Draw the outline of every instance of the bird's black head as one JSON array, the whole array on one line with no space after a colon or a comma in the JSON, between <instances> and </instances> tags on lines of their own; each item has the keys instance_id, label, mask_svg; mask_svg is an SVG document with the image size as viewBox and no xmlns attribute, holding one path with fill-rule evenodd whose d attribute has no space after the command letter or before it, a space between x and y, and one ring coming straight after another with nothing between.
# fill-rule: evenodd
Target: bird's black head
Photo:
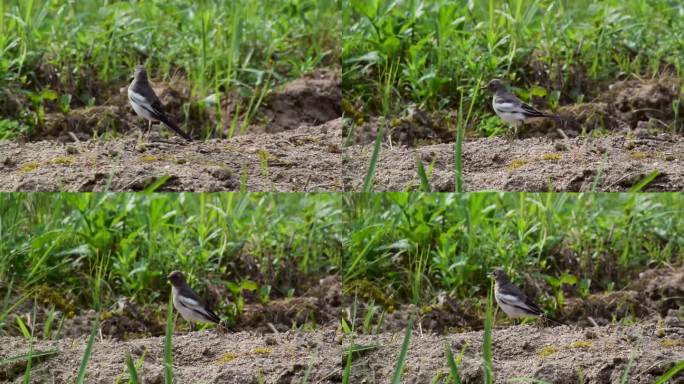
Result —
<instances>
[{"instance_id":1,"label":"bird's black head","mask_svg":"<svg viewBox=\"0 0 684 384\"><path fill-rule=\"evenodd\" d=\"M503 268L499 267L497 267L492 271L491 275L496 281L500 283L504 283L509 281L509 279Z\"/></svg>"},{"instance_id":2,"label":"bird's black head","mask_svg":"<svg viewBox=\"0 0 684 384\"><path fill-rule=\"evenodd\" d=\"M144 65L137 65L135 68L135 73L134 75L136 80L143 81L147 81L147 74L146 69Z\"/></svg>"},{"instance_id":3,"label":"bird's black head","mask_svg":"<svg viewBox=\"0 0 684 384\"><path fill-rule=\"evenodd\" d=\"M182 272L178 271L172 271L167 277L168 281L175 287L179 287L185 284L185 278Z\"/></svg>"},{"instance_id":4,"label":"bird's black head","mask_svg":"<svg viewBox=\"0 0 684 384\"><path fill-rule=\"evenodd\" d=\"M504 82L498 79L493 79L488 83L487 87L490 92L495 93L499 91L502 91L507 89L507 88Z\"/></svg>"}]
</instances>

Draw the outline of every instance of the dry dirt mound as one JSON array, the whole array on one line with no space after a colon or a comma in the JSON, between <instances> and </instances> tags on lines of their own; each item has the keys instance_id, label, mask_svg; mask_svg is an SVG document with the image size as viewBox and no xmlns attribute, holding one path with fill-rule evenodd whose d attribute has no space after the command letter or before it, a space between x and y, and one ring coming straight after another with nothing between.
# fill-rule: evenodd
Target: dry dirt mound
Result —
<instances>
[{"instance_id":1,"label":"dry dirt mound","mask_svg":"<svg viewBox=\"0 0 684 384\"><path fill-rule=\"evenodd\" d=\"M547 119L533 121L518 129L517 138L541 137L554 138L577 137L580 133L601 130L628 132L635 131L637 135L650 133L655 134L677 124L680 132L684 127L677 117L684 115L684 101L680 96L680 81L672 76L663 76L658 78L621 80L608 85L605 90L597 92L597 96L588 102L563 105L554 112L563 118L559 120ZM455 137L455 112L448 116L441 112L429 113L420 110L410 104L402 116L392 116L383 122L382 118L367 118L357 113L355 109L350 107L345 112L359 124L349 124L344 127L344 136L347 143L360 144L370 144L374 142L380 124L384 126L383 134L385 141L392 144L416 147L431 144L453 142ZM548 110L547 106L537 105L541 110ZM474 123L479 124L477 118Z\"/></svg>"},{"instance_id":2,"label":"dry dirt mound","mask_svg":"<svg viewBox=\"0 0 684 384\"><path fill-rule=\"evenodd\" d=\"M341 99L341 82L339 69L318 69L305 75L301 78L278 87L265 96L248 129L250 133L271 133L294 129L304 126L315 126L339 118L342 114L340 105ZM100 104L92 107L82 107L61 111L54 105L48 102L45 118L41 127L35 131L29 139L38 141L56 137L61 141L71 141L73 136L85 141L97 134L102 135L109 131L126 132L137 132L141 129L147 129L147 124L132 111L127 95L127 83ZM187 79L175 75L170 81L166 82L152 80L151 85L163 104L165 111L174 122L186 122L182 128L194 136L204 126L218 126L219 114L213 97L214 103L193 99L190 85ZM223 97L220 102L221 112L221 123L223 134L229 131L231 125L236 121L242 126L246 105L250 102L233 93ZM231 115L241 110L244 112L236 118ZM24 108L18 103L18 109Z\"/></svg>"},{"instance_id":3,"label":"dry dirt mound","mask_svg":"<svg viewBox=\"0 0 684 384\"><path fill-rule=\"evenodd\" d=\"M676 326L664 327L655 321L626 326L615 325L587 328L563 326L548 328L537 328L533 326L514 326L495 329L493 333L493 362L495 381L504 383L520 377L541 379L556 384L574 384L580 382L600 384L618 382L629 364L630 356L634 356L634 363L630 370L630 383L652 383L655 379L684 358L684 329L680 322ZM435 377L443 378L435 382L445 383L449 370L444 347L449 345L456 354L465 346L465 351L460 370L463 383L483 383L482 348L483 332L470 332L439 336L432 334L421 335L413 332L401 383L431 383ZM353 365L351 382L380 383L389 382L401 348L403 332L355 337L354 345L373 345L377 347L355 359ZM684 383L684 377L681 376L670 383Z\"/></svg>"},{"instance_id":4,"label":"dry dirt mound","mask_svg":"<svg viewBox=\"0 0 684 384\"><path fill-rule=\"evenodd\" d=\"M25 300L13 310L12 315L23 318L38 329L43 329L49 312L53 311L53 324L60 324L59 329L52 329L52 337L79 338L89 334L95 322L99 321L101 337L119 340L127 340L153 336L163 336L165 332L166 318L165 305L153 304L139 305L123 297L100 313L92 309L80 310L59 295L52 297L41 288L35 296L39 305L34 307L32 300ZM342 306L349 304L350 297L342 295L341 279L339 275L332 275L315 280L314 286L295 297L272 297L264 302L246 292L241 297L244 301L244 306L234 318L226 318L227 324L234 330L254 332L265 334L276 332L283 332L300 327L324 327L338 322ZM224 290L216 291L208 288L204 293L203 299L220 313L221 302L231 301L231 294ZM10 336L21 336L20 330L16 327L9 327L3 334ZM180 320L176 327L177 331L189 329L189 323ZM302 285L308 282L301 280Z\"/></svg>"},{"instance_id":5,"label":"dry dirt mound","mask_svg":"<svg viewBox=\"0 0 684 384\"><path fill-rule=\"evenodd\" d=\"M638 137L608 136L593 138L580 137L564 140L553 140L546 138L532 138L508 141L499 138L469 140L464 143L463 165L464 169L464 186L467 191L488 190L523 191L591 191L626 191L652 172L659 171L660 175L643 190L648 191L684 191L684 140L677 135L660 134ZM430 185L434 191L454 191L454 148L453 144L436 144L415 148L383 145L376 168L374 191L415 190L421 183L417 172L416 159L420 158L429 174ZM342 161L344 185L347 191L361 191L373 149L372 145L354 145L345 148Z\"/></svg>"},{"instance_id":6,"label":"dry dirt mound","mask_svg":"<svg viewBox=\"0 0 684 384\"><path fill-rule=\"evenodd\" d=\"M247 191L332 191L341 190L340 154L341 150L341 118L318 126L293 129L274 134L245 135L226 140L214 139L201 142L160 141L139 145L134 138L79 142L66 144L58 141L49 141L26 143L0 142L0 188L4 191L70 191L79 192L108 190L119 191L137 191L145 189L163 176L170 176L158 191L225 191L238 190L244 179Z\"/></svg>"},{"instance_id":7,"label":"dry dirt mound","mask_svg":"<svg viewBox=\"0 0 684 384\"><path fill-rule=\"evenodd\" d=\"M332 342L335 336L335 330L330 328L310 332L292 331L264 336L254 335L246 332L223 334L218 334L212 331L175 335L173 341L173 366L175 383L232 383L239 384L262 383L301 383L305 372L313 359L313 364L308 383L336 383L341 382L340 345ZM86 383L101 383L128 382L128 373L125 361L126 353L130 352L135 361L142 357L144 361L138 373L143 382L151 384L164 382L163 352L164 348L164 337L154 337L124 342L109 340L102 340L95 343L88 367ZM86 345L86 337L77 339L64 339L56 341L38 341L33 344L34 352L57 350L56 354L32 361L31 383L74 383ZM24 339L16 337L0 337L0 360L28 353L29 345ZM0 382L21 383L26 365L26 361L19 361L0 367Z\"/></svg>"}]
</instances>

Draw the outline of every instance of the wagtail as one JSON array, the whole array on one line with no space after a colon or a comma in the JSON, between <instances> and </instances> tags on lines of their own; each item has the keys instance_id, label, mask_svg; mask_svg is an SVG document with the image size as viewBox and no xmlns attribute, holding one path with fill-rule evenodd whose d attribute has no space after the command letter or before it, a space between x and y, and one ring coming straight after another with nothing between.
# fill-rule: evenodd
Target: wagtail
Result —
<instances>
[{"instance_id":1,"label":"wagtail","mask_svg":"<svg viewBox=\"0 0 684 384\"><path fill-rule=\"evenodd\" d=\"M540 118L549 118L557 120L562 119L556 115L543 113L524 102L508 90L507 86L500 79L494 79L489 82L487 87L489 91L493 93L492 105L496 114L502 119L513 126L516 134L519 125L530 120Z\"/></svg>"},{"instance_id":2,"label":"wagtail","mask_svg":"<svg viewBox=\"0 0 684 384\"><path fill-rule=\"evenodd\" d=\"M172 285L173 304L176 309L186 321L190 322L191 326L191 330L195 330L195 323L213 323L218 325L225 329L227 328L222 324L220 319L188 285L182 272L178 271L174 271L169 274L167 278Z\"/></svg>"},{"instance_id":3,"label":"wagtail","mask_svg":"<svg viewBox=\"0 0 684 384\"><path fill-rule=\"evenodd\" d=\"M547 316L544 312L530 299L519 289L511 283L507 275L502 268L495 268L492 274L495 279L495 291L494 293L495 299L500 308L512 319L523 318L537 318L542 317L558 324L564 324Z\"/></svg>"},{"instance_id":4,"label":"wagtail","mask_svg":"<svg viewBox=\"0 0 684 384\"><path fill-rule=\"evenodd\" d=\"M180 129L177 125L170 120L163 110L161 102L151 87L148 80L146 70L144 66L138 65L135 69L134 79L128 89L128 96L130 103L137 115L142 117L148 120L148 132L153 121L160 121L188 141L192 141L191 137Z\"/></svg>"}]
</instances>

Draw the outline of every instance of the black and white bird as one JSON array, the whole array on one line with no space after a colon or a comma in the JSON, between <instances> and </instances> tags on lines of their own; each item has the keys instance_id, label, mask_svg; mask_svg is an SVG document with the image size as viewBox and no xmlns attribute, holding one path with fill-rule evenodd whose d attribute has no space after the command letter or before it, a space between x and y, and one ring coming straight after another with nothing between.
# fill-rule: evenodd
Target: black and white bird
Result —
<instances>
[{"instance_id":1,"label":"black and white bird","mask_svg":"<svg viewBox=\"0 0 684 384\"><path fill-rule=\"evenodd\" d=\"M513 126L516 133L518 126L528 121L539 118L549 118L558 120L561 118L556 115L543 113L521 100L508 90L507 86L500 79L493 79L488 84L487 89L494 94L492 101L492 106L496 114L503 120Z\"/></svg>"},{"instance_id":2,"label":"black and white bird","mask_svg":"<svg viewBox=\"0 0 684 384\"><path fill-rule=\"evenodd\" d=\"M192 141L191 137L170 120L163 110L161 102L153 90L149 83L145 67L139 64L135 69L134 79L128 89L128 96L130 104L138 116L142 117L148 121L148 132L151 127L152 122L159 121L174 131L188 141Z\"/></svg>"},{"instance_id":3,"label":"black and white bird","mask_svg":"<svg viewBox=\"0 0 684 384\"><path fill-rule=\"evenodd\" d=\"M547 316L541 309L519 289L511 283L508 276L502 268L495 268L492 273L495 280L495 290L494 294L496 302L506 315L512 319L525 318L537 318L542 317L558 324L564 324Z\"/></svg>"},{"instance_id":4,"label":"black and white bird","mask_svg":"<svg viewBox=\"0 0 684 384\"><path fill-rule=\"evenodd\" d=\"M195 323L213 323L225 328L220 319L212 310L188 285L182 272L178 271L172 271L167 278L172 286L173 305L183 318L191 324L191 330L195 330Z\"/></svg>"}]
</instances>

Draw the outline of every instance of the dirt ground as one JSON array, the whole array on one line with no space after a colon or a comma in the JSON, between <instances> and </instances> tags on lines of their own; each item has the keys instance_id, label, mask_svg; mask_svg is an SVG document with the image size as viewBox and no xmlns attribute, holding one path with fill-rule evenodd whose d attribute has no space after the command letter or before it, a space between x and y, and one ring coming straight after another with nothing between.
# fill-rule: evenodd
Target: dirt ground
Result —
<instances>
[{"instance_id":1,"label":"dirt ground","mask_svg":"<svg viewBox=\"0 0 684 384\"><path fill-rule=\"evenodd\" d=\"M547 320L517 326L499 310L496 316L496 325L493 335L493 357L496 382L506 383L521 377L542 379L555 384L598 383L614 383L619 381L634 353L634 364L630 370L631 383L650 383L676 363L684 359L684 269L680 266L646 270L633 277L622 289L609 292L597 291L582 298L568 291L563 308L553 316L567 324L558 326ZM432 383L434 378L443 378L435 382L443 383L449 369L444 349L449 344L456 355L466 346L461 368L463 383L482 383L483 302L476 299L461 301L446 298L436 304L419 308L411 304L399 305L391 312L375 311L370 323L372 332L354 337L353 344L369 348L354 356L352 383L389 383L401 347L405 330L413 314L417 314L402 383ZM360 303L355 324L363 324L369 307ZM538 283L527 279L524 288L535 287ZM684 383L682 375L671 383ZM530 297L537 297L533 290L527 292ZM346 337L345 348L352 342ZM536 288L548 290L544 285Z\"/></svg>"},{"instance_id":2,"label":"dirt ground","mask_svg":"<svg viewBox=\"0 0 684 384\"><path fill-rule=\"evenodd\" d=\"M261 383L301 383L306 370L314 359L308 383L337 383L341 381L340 344L331 343L335 336L334 328L322 328L312 332L292 331L277 334L261 335L245 332L221 334L214 331L205 331L174 335L173 341L173 366L175 383L233 383L238 384ZM130 352L134 361L144 357L142 366L138 371L139 376L146 384L164 383L164 368L163 363L164 337L151 337L124 342L113 340L98 340L94 345L86 377L87 383L113 383L119 379L127 383L128 375L125 359L126 352ZM42 341L34 343L33 352L57 350L56 354L32 362L31 383L74 383L86 345L86 336L75 339L67 338L54 341ZM27 353L28 345L22 337L0 337L0 359ZM0 367L0 382L21 383L26 365L25 361Z\"/></svg>"},{"instance_id":3,"label":"dirt ground","mask_svg":"<svg viewBox=\"0 0 684 384\"><path fill-rule=\"evenodd\" d=\"M618 383L633 355L634 360L629 375L631 383L651 383L684 357L684 328L679 320L667 327L654 320L631 325L613 325L583 328L575 326L564 326L541 328L531 325L497 327L493 332L493 366L496 383L509 383L515 378L537 378L556 384L595 383ZM483 383L482 360L483 331L443 335L413 332L401 383L430 383L436 377L442 377L436 382L445 383L449 370L444 347L450 345L456 356L466 346L460 368L462 383ZM356 337L353 342L358 345L372 345L377 346L354 361L352 383L385 383L390 381L403 339L403 332ZM681 376L670 383L684 383L684 377Z\"/></svg>"},{"instance_id":4,"label":"dirt ground","mask_svg":"<svg viewBox=\"0 0 684 384\"><path fill-rule=\"evenodd\" d=\"M684 114L684 103L679 102L679 81L669 76L660 79L619 81L611 85L592 102L561 107L557 112L564 119L559 123L553 120L533 122L522 128L516 138L466 138L463 147L464 187L466 191L489 190L522 191L626 191L655 170L660 174L642 191L684 191L684 136L665 131L664 127L678 124L677 116ZM349 123L343 127L344 141L352 143L343 149L343 170L344 188L348 191L361 191L373 150L373 140L381 125L385 127L385 138L376 168L374 191L415 190L420 184L416 161L420 159L427 170L432 191L454 191L454 131L447 131L443 119L412 110L407 116L386 121L381 118L370 118L360 126ZM679 112L673 111L678 104Z\"/></svg>"},{"instance_id":5,"label":"dirt ground","mask_svg":"<svg viewBox=\"0 0 684 384\"><path fill-rule=\"evenodd\" d=\"M631 140L621 136L607 136L596 138L575 138L564 140L553 140L546 138L532 138L510 141L498 138L473 140L464 142L464 190L469 191L492 190L543 192L616 191L626 191L653 171L658 171L659 175L642 191L684 191L684 139L663 133L656 138ZM454 144L436 144L417 148L400 147L382 148L377 165L374 184L374 191L400 191L417 189L420 185L416 162L417 157L422 159L425 168L432 167L429 179L432 190L441 192L454 191ZM371 145L365 146L353 146L345 149L343 162L345 191L361 191L373 149Z\"/></svg>"},{"instance_id":6,"label":"dirt ground","mask_svg":"<svg viewBox=\"0 0 684 384\"><path fill-rule=\"evenodd\" d=\"M340 357L341 353L338 332L340 306L348 304L348 298L342 297L341 278L336 275L330 275L311 283L309 288L300 296L288 298L274 298L265 303L259 303L248 296L243 310L230 325L230 331L226 333L215 329L190 333L188 323L178 318L174 340L174 372L177 383L301 383L305 373L314 358L308 383L338 383L341 379ZM61 325L53 331L57 336L56 340L42 341L47 308L54 305L38 301L38 307L27 301L13 311L13 315L20 316L28 324L34 324L38 341L33 346L35 352L57 350L57 354L39 358L32 363L32 383L74 383L92 325L99 318L99 328L86 379L87 383L112 383L119 379L127 380L125 361L126 352L130 352L135 360L143 357L144 362L139 372L145 383L163 383L163 350L166 315L165 306L138 306L125 300L114 309L99 314L92 310L77 310L74 316L63 316L68 309L59 308L54 323ZM25 354L30 346L15 327L7 327L8 335L0 337L0 361ZM27 361L17 361L9 364L0 363L0 383L22 381ZM35 310L35 320L30 320Z\"/></svg>"},{"instance_id":7,"label":"dirt ground","mask_svg":"<svg viewBox=\"0 0 684 384\"><path fill-rule=\"evenodd\" d=\"M143 122L133 115L125 97L125 89L101 106L71 111L67 114L55 112L46 116L46 126L42 135L27 142L11 141L0 142L0 191L137 191L145 189L163 177L168 177L157 191L226 191L239 190L242 184L249 191L336 191L342 189L340 164L342 119L340 106L341 94L339 72L332 70L320 70L285 85L269 95L246 134L227 139L196 140L188 144L175 136L165 140L156 132L160 129L167 135L166 128L153 128L150 138L139 143L138 134ZM188 86L173 84L159 84L155 89L171 115L181 115L181 101L189 97ZM129 134L112 138L103 138L109 125ZM205 111L198 119L214 119L217 114ZM222 108L233 110L229 99Z\"/></svg>"}]
</instances>

